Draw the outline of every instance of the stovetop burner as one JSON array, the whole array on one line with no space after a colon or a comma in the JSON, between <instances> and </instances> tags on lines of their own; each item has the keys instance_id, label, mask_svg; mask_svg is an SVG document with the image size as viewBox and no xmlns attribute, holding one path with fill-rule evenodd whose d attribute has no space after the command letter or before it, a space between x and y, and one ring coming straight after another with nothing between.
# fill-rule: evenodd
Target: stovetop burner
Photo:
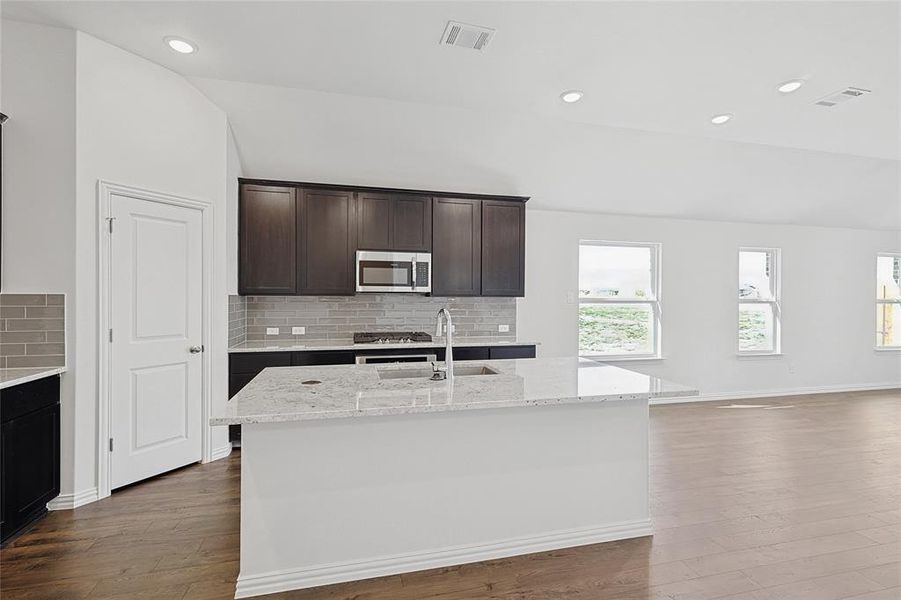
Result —
<instances>
[{"instance_id":1,"label":"stovetop burner","mask_svg":"<svg viewBox=\"0 0 901 600\"><path fill-rule=\"evenodd\" d=\"M358 332L353 335L353 343L371 343L375 344L382 343L402 343L425 342L432 342L432 336L424 332Z\"/></svg>"}]
</instances>

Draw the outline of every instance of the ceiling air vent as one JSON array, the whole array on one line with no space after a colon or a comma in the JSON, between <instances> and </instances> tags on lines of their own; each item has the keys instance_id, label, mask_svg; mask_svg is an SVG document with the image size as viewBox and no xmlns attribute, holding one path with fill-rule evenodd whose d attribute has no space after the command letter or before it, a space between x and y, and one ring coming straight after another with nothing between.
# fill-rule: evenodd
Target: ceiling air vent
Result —
<instances>
[{"instance_id":1,"label":"ceiling air vent","mask_svg":"<svg viewBox=\"0 0 901 600\"><path fill-rule=\"evenodd\" d=\"M858 98L862 97L871 93L871 91L865 89L853 87L847 87L815 101L814 105L826 107L833 107L839 104Z\"/></svg>"},{"instance_id":2,"label":"ceiling air vent","mask_svg":"<svg viewBox=\"0 0 901 600\"><path fill-rule=\"evenodd\" d=\"M492 38L496 30L491 28L467 24L453 21L449 21L445 29L440 43L443 45L455 46L482 51Z\"/></svg>"}]
</instances>

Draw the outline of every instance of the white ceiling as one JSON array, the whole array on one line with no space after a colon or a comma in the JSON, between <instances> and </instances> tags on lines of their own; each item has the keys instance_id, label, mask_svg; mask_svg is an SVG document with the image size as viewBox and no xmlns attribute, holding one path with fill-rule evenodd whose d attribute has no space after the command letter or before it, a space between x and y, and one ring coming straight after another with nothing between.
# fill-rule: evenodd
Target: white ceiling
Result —
<instances>
[{"instance_id":1,"label":"white ceiling","mask_svg":"<svg viewBox=\"0 0 901 600\"><path fill-rule=\"evenodd\" d=\"M297 2L25 2L4 0L2 13L7 17L77 28L188 76L245 82L544 117L575 122L898 160L901 156L899 100L899 3L893 2ZM440 46L438 41L448 18L497 28L497 35L484 53ZM871 96L831 109L813 106L813 100L848 85L872 89ZM164 35L185 36L201 47L195 56L176 55L162 44ZM799 76L810 80L799 92L783 97L774 90L777 83ZM584 101L575 105L562 105L557 94L570 87L586 90ZM734 122L720 128L709 124L711 114L734 112Z\"/></svg>"},{"instance_id":2,"label":"white ceiling","mask_svg":"<svg viewBox=\"0 0 901 600\"><path fill-rule=\"evenodd\" d=\"M192 82L227 113L237 141L245 175L262 178L531 196L529 208L676 217L699 219L901 230L901 204L898 193L900 161L724 141L680 135L584 124L506 112L449 107L193 77ZM750 245L763 243L749 239L739 242Z\"/></svg>"}]
</instances>

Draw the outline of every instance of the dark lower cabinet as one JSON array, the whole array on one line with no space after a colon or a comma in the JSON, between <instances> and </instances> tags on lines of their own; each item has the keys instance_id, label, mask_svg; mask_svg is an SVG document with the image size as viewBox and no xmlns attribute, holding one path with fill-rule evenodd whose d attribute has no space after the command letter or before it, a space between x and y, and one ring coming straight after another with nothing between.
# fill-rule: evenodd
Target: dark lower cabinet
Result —
<instances>
[{"instance_id":1,"label":"dark lower cabinet","mask_svg":"<svg viewBox=\"0 0 901 600\"><path fill-rule=\"evenodd\" d=\"M481 260L482 242L481 219L481 200L473 199L435 198L433 202L433 219L432 294L436 296L479 296L481 292Z\"/></svg>"},{"instance_id":2,"label":"dark lower cabinet","mask_svg":"<svg viewBox=\"0 0 901 600\"><path fill-rule=\"evenodd\" d=\"M536 347L533 345L524 345L520 346L494 346L489 348L489 357L494 360L511 359L524 359L536 357Z\"/></svg>"},{"instance_id":3,"label":"dark lower cabinet","mask_svg":"<svg viewBox=\"0 0 901 600\"><path fill-rule=\"evenodd\" d=\"M47 512L46 504L59 494L60 466L60 437L59 376L52 376L4 389L0 395L0 542L5 543Z\"/></svg>"}]
</instances>

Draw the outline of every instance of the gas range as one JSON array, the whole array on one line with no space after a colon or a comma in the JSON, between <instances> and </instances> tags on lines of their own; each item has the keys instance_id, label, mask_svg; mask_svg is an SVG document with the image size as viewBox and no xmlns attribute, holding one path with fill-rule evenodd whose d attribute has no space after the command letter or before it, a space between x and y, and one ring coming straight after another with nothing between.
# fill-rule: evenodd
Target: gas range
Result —
<instances>
[{"instance_id":1,"label":"gas range","mask_svg":"<svg viewBox=\"0 0 901 600\"><path fill-rule=\"evenodd\" d=\"M367 344L409 343L420 342L432 342L432 336L424 332L360 332L354 333L353 338L354 343Z\"/></svg>"}]
</instances>

